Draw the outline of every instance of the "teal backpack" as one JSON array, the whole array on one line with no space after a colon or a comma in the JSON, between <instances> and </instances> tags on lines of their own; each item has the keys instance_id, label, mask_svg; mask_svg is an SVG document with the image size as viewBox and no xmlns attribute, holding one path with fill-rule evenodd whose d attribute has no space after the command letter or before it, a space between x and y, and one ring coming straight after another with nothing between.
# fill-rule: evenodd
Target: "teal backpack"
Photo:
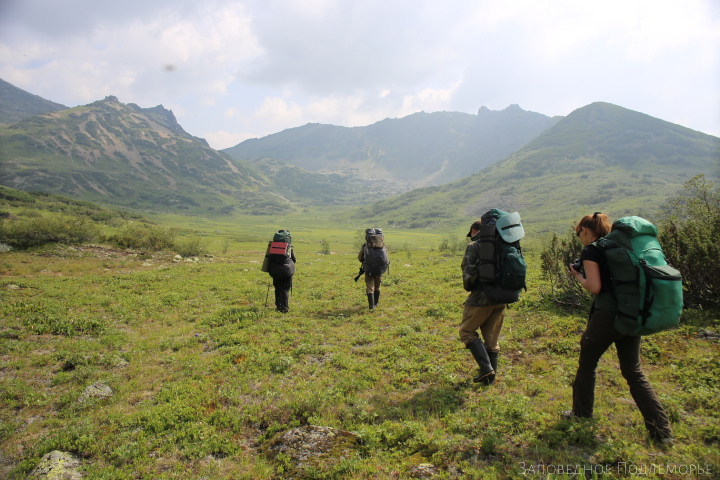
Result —
<instances>
[{"instance_id":1,"label":"teal backpack","mask_svg":"<svg viewBox=\"0 0 720 480\"><path fill-rule=\"evenodd\" d=\"M478 240L480 256L479 275L479 281L483 282L483 287L486 294L491 300L499 304L506 303L513 303L519 300L520 291L526 288L526 279L527 265L520 246L520 241L525 235L518 212L508 213L498 209L491 209L481 217L482 223L480 230L481 234Z\"/></svg>"},{"instance_id":2,"label":"teal backpack","mask_svg":"<svg viewBox=\"0 0 720 480\"><path fill-rule=\"evenodd\" d=\"M668 264L657 238L657 228L647 220L636 216L622 217L614 222L610 233L596 241L595 245L605 254L612 279L613 297L617 306L615 329L621 334L638 336L651 334L679 326L683 304L682 279L680 272Z\"/></svg>"}]
</instances>

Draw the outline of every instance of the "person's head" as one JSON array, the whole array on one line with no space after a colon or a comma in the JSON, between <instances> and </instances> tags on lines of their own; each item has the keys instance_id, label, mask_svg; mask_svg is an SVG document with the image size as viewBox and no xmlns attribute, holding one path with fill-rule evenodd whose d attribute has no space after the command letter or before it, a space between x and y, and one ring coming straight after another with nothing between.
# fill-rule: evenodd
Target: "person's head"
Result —
<instances>
[{"instance_id":1,"label":"person's head","mask_svg":"<svg viewBox=\"0 0 720 480\"><path fill-rule=\"evenodd\" d=\"M479 221L476 221L471 225L470 230L467 235L467 237L471 237L471 238L479 231L482 224L481 220L477 220Z\"/></svg>"},{"instance_id":2,"label":"person's head","mask_svg":"<svg viewBox=\"0 0 720 480\"><path fill-rule=\"evenodd\" d=\"M594 214L585 216L579 221L575 227L576 234L583 244L584 245L591 243L597 239L606 235L611 231L611 223L607 215L600 212L595 212Z\"/></svg>"}]
</instances>

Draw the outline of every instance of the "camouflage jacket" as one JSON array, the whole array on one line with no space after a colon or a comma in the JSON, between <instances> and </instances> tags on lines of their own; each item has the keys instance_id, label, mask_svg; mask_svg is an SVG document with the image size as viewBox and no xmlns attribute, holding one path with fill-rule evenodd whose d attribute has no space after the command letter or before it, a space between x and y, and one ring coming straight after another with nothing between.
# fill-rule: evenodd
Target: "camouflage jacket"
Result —
<instances>
[{"instance_id":1,"label":"camouflage jacket","mask_svg":"<svg viewBox=\"0 0 720 480\"><path fill-rule=\"evenodd\" d=\"M479 249L479 245L475 236L467 246L461 265L463 283L464 289L470 293L465 302L464 305L472 307L491 306L496 304L488 298L484 291L483 284L478 281Z\"/></svg>"}]
</instances>

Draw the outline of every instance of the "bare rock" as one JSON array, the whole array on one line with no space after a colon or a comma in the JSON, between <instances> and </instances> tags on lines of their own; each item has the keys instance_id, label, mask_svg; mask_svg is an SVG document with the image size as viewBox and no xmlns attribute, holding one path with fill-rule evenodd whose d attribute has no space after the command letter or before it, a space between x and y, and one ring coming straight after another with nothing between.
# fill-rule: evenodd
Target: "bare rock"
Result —
<instances>
[{"instance_id":1,"label":"bare rock","mask_svg":"<svg viewBox=\"0 0 720 480\"><path fill-rule=\"evenodd\" d=\"M40 461L36 467L31 473L29 478L33 479L52 480L79 480L83 478L81 473L76 469L80 466L80 461L71 455L67 453L55 450L45 455Z\"/></svg>"},{"instance_id":2,"label":"bare rock","mask_svg":"<svg viewBox=\"0 0 720 480\"><path fill-rule=\"evenodd\" d=\"M86 388L81 395L78 402L83 402L91 398L107 398L112 397L113 393L112 389L108 386L98 382L96 382Z\"/></svg>"},{"instance_id":3,"label":"bare rock","mask_svg":"<svg viewBox=\"0 0 720 480\"><path fill-rule=\"evenodd\" d=\"M720 339L720 333L707 329L700 329L697 334L698 339L699 338L703 338L711 340L716 340Z\"/></svg>"},{"instance_id":4,"label":"bare rock","mask_svg":"<svg viewBox=\"0 0 720 480\"><path fill-rule=\"evenodd\" d=\"M432 477L438 474L438 470L436 466L432 464L427 463L423 463L412 467L410 470L410 476L414 478L427 478Z\"/></svg>"},{"instance_id":5,"label":"bare rock","mask_svg":"<svg viewBox=\"0 0 720 480\"><path fill-rule=\"evenodd\" d=\"M269 459L277 460L280 455L285 463L289 460L291 471L286 473L291 478L301 473L304 469L309 468L324 471L342 461L358 454L356 448L359 443L359 437L354 433L329 427L309 425L278 433L259 450Z\"/></svg>"}]
</instances>

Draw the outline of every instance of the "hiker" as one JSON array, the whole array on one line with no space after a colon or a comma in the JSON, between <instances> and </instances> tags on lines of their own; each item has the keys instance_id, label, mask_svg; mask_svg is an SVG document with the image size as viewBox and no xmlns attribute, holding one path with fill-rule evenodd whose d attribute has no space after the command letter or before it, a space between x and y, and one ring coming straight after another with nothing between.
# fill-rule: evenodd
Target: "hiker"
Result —
<instances>
[{"instance_id":1,"label":"hiker","mask_svg":"<svg viewBox=\"0 0 720 480\"><path fill-rule=\"evenodd\" d=\"M286 314L289 310L289 299L292 286L292 281L295 270L296 258L291 243L291 236L289 231L285 230L280 230L273 235L273 240L269 242L262 270L268 272L272 278L275 294L275 302L276 310Z\"/></svg>"},{"instance_id":2,"label":"hiker","mask_svg":"<svg viewBox=\"0 0 720 480\"><path fill-rule=\"evenodd\" d=\"M480 372L472 381L487 385L494 384L500 347L498 340L504 317L505 303L499 303L490 299L485 292L484 284L479 279L478 268L482 254L480 250L481 246L481 229L483 225L482 219L472 224L467 235L472 240L467 246L461 266L463 274L463 283L465 290L470 292L464 303L463 315L459 330L459 339L471 353L479 367ZM478 332L478 328L483 336L481 340Z\"/></svg>"},{"instance_id":3,"label":"hiker","mask_svg":"<svg viewBox=\"0 0 720 480\"><path fill-rule=\"evenodd\" d=\"M581 338L579 364L573 385L573 405L571 411L562 413L565 418L580 417L591 418L593 414L596 371L599 360L611 344L615 344L622 374L629 386L631 394L644 419L645 425L652 439L670 445L673 441L669 420L653 388L642 372L640 362L640 336L620 334L614 327L617 306L612 289L610 272L605 255L593 242L606 235L611 231L611 223L605 214L597 212L592 215L585 215L575 227L575 231L583 246L579 263L569 266L568 273L578 281L583 288L594 295L594 299L586 328Z\"/></svg>"},{"instance_id":4,"label":"hiker","mask_svg":"<svg viewBox=\"0 0 720 480\"><path fill-rule=\"evenodd\" d=\"M382 229L378 228L368 228L365 233L365 242L362 246L358 255L358 258L361 263L360 274L365 273L366 294L370 311L378 305L380 297L380 289L382 281L382 276L388 268L390 263L384 241Z\"/></svg>"}]
</instances>

